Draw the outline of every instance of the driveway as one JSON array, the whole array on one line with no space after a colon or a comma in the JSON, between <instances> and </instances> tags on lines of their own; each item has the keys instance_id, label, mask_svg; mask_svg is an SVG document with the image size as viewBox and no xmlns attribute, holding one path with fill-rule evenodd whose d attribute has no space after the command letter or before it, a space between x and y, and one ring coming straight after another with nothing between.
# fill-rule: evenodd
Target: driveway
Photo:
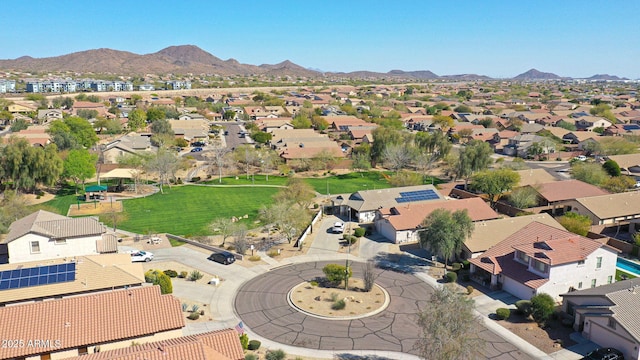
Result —
<instances>
[{"instance_id":1,"label":"driveway","mask_svg":"<svg viewBox=\"0 0 640 360\"><path fill-rule=\"evenodd\" d=\"M308 250L307 254L312 256L317 255L329 255L338 253L340 246L340 242L343 237L343 234L336 234L330 231L335 222L344 222L336 216L325 216L319 224L314 226L315 237ZM345 223L345 228L348 226Z\"/></svg>"}]
</instances>

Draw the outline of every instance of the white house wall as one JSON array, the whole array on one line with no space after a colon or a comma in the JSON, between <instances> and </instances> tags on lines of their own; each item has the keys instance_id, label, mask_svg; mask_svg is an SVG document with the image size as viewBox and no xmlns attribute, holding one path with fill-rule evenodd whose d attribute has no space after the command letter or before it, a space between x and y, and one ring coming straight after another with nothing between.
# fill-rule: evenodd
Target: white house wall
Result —
<instances>
[{"instance_id":1,"label":"white house wall","mask_svg":"<svg viewBox=\"0 0 640 360\"><path fill-rule=\"evenodd\" d=\"M375 222L376 231L386 238L394 243L397 243L396 236L396 232L392 225L390 224L388 220L384 219L380 219Z\"/></svg>"},{"instance_id":2,"label":"white house wall","mask_svg":"<svg viewBox=\"0 0 640 360\"><path fill-rule=\"evenodd\" d=\"M587 317L585 321L585 326L583 332L583 336L587 339L593 341L601 347L613 347L623 352L626 359L638 360L640 344L633 339L618 323L615 330L608 326L609 317Z\"/></svg>"},{"instance_id":3,"label":"white house wall","mask_svg":"<svg viewBox=\"0 0 640 360\"><path fill-rule=\"evenodd\" d=\"M538 293L546 293L552 296L556 300L560 300L560 295L568 292L570 287L580 290L590 288L592 280L596 278L596 286L604 285L608 283L608 277L611 275L615 282L615 274L617 254L606 248L599 248L587 257L584 264L573 263L557 266L552 266L550 270L549 281L543 285L538 289ZM601 269L596 269L597 257L602 257ZM582 288L578 287L580 282L582 282Z\"/></svg>"},{"instance_id":4,"label":"white house wall","mask_svg":"<svg viewBox=\"0 0 640 360\"><path fill-rule=\"evenodd\" d=\"M534 289L524 285L523 284L503 275L502 276L502 290L503 290L519 298L524 300L528 300L535 294Z\"/></svg>"},{"instance_id":5,"label":"white house wall","mask_svg":"<svg viewBox=\"0 0 640 360\"><path fill-rule=\"evenodd\" d=\"M40 235L31 233L8 243L9 263L17 263L52 259L59 258L90 255L94 255L98 254L96 246L97 240L101 239L101 235L87 237L66 239L66 243L62 244L56 244L56 242ZM40 253L31 253L31 241L39 241L40 249Z\"/></svg>"}]
</instances>

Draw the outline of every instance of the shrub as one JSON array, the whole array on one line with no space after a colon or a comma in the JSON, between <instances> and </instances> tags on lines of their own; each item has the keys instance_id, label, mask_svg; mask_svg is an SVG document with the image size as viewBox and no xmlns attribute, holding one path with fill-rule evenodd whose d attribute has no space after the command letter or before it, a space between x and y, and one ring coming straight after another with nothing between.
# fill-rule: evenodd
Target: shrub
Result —
<instances>
[{"instance_id":1,"label":"shrub","mask_svg":"<svg viewBox=\"0 0 640 360\"><path fill-rule=\"evenodd\" d=\"M553 314L555 307L555 303L553 299L549 294L542 293L536 295L532 297L530 302L531 306L531 314L535 321L542 324Z\"/></svg>"},{"instance_id":2,"label":"shrub","mask_svg":"<svg viewBox=\"0 0 640 360\"><path fill-rule=\"evenodd\" d=\"M196 270L193 270L189 275L189 280L191 281L195 281L200 280L203 276L203 274Z\"/></svg>"},{"instance_id":3,"label":"shrub","mask_svg":"<svg viewBox=\"0 0 640 360\"><path fill-rule=\"evenodd\" d=\"M337 284L341 283L346 277L352 277L352 270L349 266L348 272L346 267L342 265L334 264L328 264L323 268L323 272L326 276L327 280L332 283Z\"/></svg>"},{"instance_id":4,"label":"shrub","mask_svg":"<svg viewBox=\"0 0 640 360\"><path fill-rule=\"evenodd\" d=\"M188 276L188 272L186 271L181 271L178 276L180 278L186 278Z\"/></svg>"},{"instance_id":5,"label":"shrub","mask_svg":"<svg viewBox=\"0 0 640 360\"><path fill-rule=\"evenodd\" d=\"M279 349L277 350L268 350L266 354L265 355L265 360L282 360L286 359L286 354L283 350Z\"/></svg>"},{"instance_id":6,"label":"shrub","mask_svg":"<svg viewBox=\"0 0 640 360\"><path fill-rule=\"evenodd\" d=\"M172 287L171 278L164 273L158 270L149 270L144 274L145 278L145 282L160 286L162 294L172 294Z\"/></svg>"},{"instance_id":7,"label":"shrub","mask_svg":"<svg viewBox=\"0 0 640 360\"><path fill-rule=\"evenodd\" d=\"M462 267L462 264L460 263L453 263L451 267L451 270L455 272L459 271Z\"/></svg>"},{"instance_id":8,"label":"shrub","mask_svg":"<svg viewBox=\"0 0 640 360\"><path fill-rule=\"evenodd\" d=\"M202 179L198 176L194 176L196 177L192 177L191 181L194 182L198 182Z\"/></svg>"},{"instance_id":9,"label":"shrub","mask_svg":"<svg viewBox=\"0 0 640 360\"><path fill-rule=\"evenodd\" d=\"M242 348L244 349L242 350L247 350L248 348L249 339L247 334L245 333L244 333L239 336Z\"/></svg>"},{"instance_id":10,"label":"shrub","mask_svg":"<svg viewBox=\"0 0 640 360\"><path fill-rule=\"evenodd\" d=\"M183 312L186 312L188 305L186 303L182 303L181 307Z\"/></svg>"},{"instance_id":11,"label":"shrub","mask_svg":"<svg viewBox=\"0 0 640 360\"><path fill-rule=\"evenodd\" d=\"M449 283L453 283L457 281L457 274L454 272L449 272L444 276L445 282Z\"/></svg>"},{"instance_id":12,"label":"shrub","mask_svg":"<svg viewBox=\"0 0 640 360\"><path fill-rule=\"evenodd\" d=\"M527 316L531 315L531 302L528 300L520 300L515 303L518 313L523 314L521 315Z\"/></svg>"},{"instance_id":13,"label":"shrub","mask_svg":"<svg viewBox=\"0 0 640 360\"><path fill-rule=\"evenodd\" d=\"M346 302L342 299L339 300L334 302L331 307L334 310L341 310L345 308L346 306Z\"/></svg>"},{"instance_id":14,"label":"shrub","mask_svg":"<svg viewBox=\"0 0 640 360\"><path fill-rule=\"evenodd\" d=\"M199 313L195 312L190 313L187 317L187 318L191 320L195 320L199 319L200 316Z\"/></svg>"},{"instance_id":15,"label":"shrub","mask_svg":"<svg viewBox=\"0 0 640 360\"><path fill-rule=\"evenodd\" d=\"M332 292L330 296L331 301L336 302L338 299L338 295L339 297L338 293Z\"/></svg>"},{"instance_id":16,"label":"shrub","mask_svg":"<svg viewBox=\"0 0 640 360\"><path fill-rule=\"evenodd\" d=\"M280 254L277 250L273 249L275 250L270 250L267 255L272 258L280 255Z\"/></svg>"},{"instance_id":17,"label":"shrub","mask_svg":"<svg viewBox=\"0 0 640 360\"><path fill-rule=\"evenodd\" d=\"M254 354L248 353L250 354L246 354L244 359L247 360L259 360L258 356Z\"/></svg>"},{"instance_id":18,"label":"shrub","mask_svg":"<svg viewBox=\"0 0 640 360\"><path fill-rule=\"evenodd\" d=\"M155 270L150 269L144 273L145 281L145 282L150 283L155 283L156 279L157 279L156 272Z\"/></svg>"},{"instance_id":19,"label":"shrub","mask_svg":"<svg viewBox=\"0 0 640 360\"><path fill-rule=\"evenodd\" d=\"M470 285L469 284L466 288L467 292L467 295L471 295L473 293L474 289L474 287Z\"/></svg>"},{"instance_id":20,"label":"shrub","mask_svg":"<svg viewBox=\"0 0 640 360\"><path fill-rule=\"evenodd\" d=\"M499 320L504 320L509 318L510 314L510 309L504 308L498 308L496 311L496 315Z\"/></svg>"},{"instance_id":21,"label":"shrub","mask_svg":"<svg viewBox=\"0 0 640 360\"><path fill-rule=\"evenodd\" d=\"M235 251L235 246L231 245L228 245L227 248L228 251Z\"/></svg>"},{"instance_id":22,"label":"shrub","mask_svg":"<svg viewBox=\"0 0 640 360\"><path fill-rule=\"evenodd\" d=\"M250 340L248 344L248 350L256 350L260 348L261 344L261 342L257 340Z\"/></svg>"},{"instance_id":23,"label":"shrub","mask_svg":"<svg viewBox=\"0 0 640 360\"><path fill-rule=\"evenodd\" d=\"M318 282L316 281L310 281L310 285L314 287L317 287L318 286Z\"/></svg>"},{"instance_id":24,"label":"shrub","mask_svg":"<svg viewBox=\"0 0 640 360\"><path fill-rule=\"evenodd\" d=\"M199 305L195 304L193 305L192 306L190 312L197 312L199 308Z\"/></svg>"},{"instance_id":25,"label":"shrub","mask_svg":"<svg viewBox=\"0 0 640 360\"><path fill-rule=\"evenodd\" d=\"M359 238L360 237L364 236L366 230L363 228L359 228L361 227L354 229L354 235Z\"/></svg>"},{"instance_id":26,"label":"shrub","mask_svg":"<svg viewBox=\"0 0 640 360\"><path fill-rule=\"evenodd\" d=\"M174 278L178 276L178 273L174 270L165 270L164 273L171 278Z\"/></svg>"},{"instance_id":27,"label":"shrub","mask_svg":"<svg viewBox=\"0 0 640 360\"><path fill-rule=\"evenodd\" d=\"M253 255L248 258L250 262L251 261L254 262L262 260L260 259L262 258L258 255Z\"/></svg>"}]
</instances>

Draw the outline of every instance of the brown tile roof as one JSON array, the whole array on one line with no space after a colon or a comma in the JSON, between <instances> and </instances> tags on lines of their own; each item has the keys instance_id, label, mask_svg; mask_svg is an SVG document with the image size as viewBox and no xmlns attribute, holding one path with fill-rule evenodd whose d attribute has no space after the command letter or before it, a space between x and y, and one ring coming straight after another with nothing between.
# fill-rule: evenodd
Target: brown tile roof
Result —
<instances>
[{"instance_id":1,"label":"brown tile roof","mask_svg":"<svg viewBox=\"0 0 640 360\"><path fill-rule=\"evenodd\" d=\"M608 192L590 184L577 180L573 179L569 180L550 182L541 184L537 190L540 195L549 202L553 202L566 200L570 200L578 198L603 195L609 194Z\"/></svg>"},{"instance_id":2,"label":"brown tile roof","mask_svg":"<svg viewBox=\"0 0 640 360\"><path fill-rule=\"evenodd\" d=\"M474 230L470 238L466 241L464 245L470 252L475 253L485 251L502 241L525 226L535 221L560 229L564 229L553 217L545 213L537 214L478 222L474 224Z\"/></svg>"},{"instance_id":3,"label":"brown tile roof","mask_svg":"<svg viewBox=\"0 0 640 360\"><path fill-rule=\"evenodd\" d=\"M118 349L76 357L72 359L97 360L139 360L143 359L148 360L239 360L244 359L244 352L240 343L238 333L233 329L224 329L195 335L187 336Z\"/></svg>"},{"instance_id":4,"label":"brown tile roof","mask_svg":"<svg viewBox=\"0 0 640 360\"><path fill-rule=\"evenodd\" d=\"M640 214L640 192L625 192L623 193L609 194L605 195L581 198L575 200L600 219L609 219L623 217L634 216Z\"/></svg>"},{"instance_id":5,"label":"brown tile roof","mask_svg":"<svg viewBox=\"0 0 640 360\"><path fill-rule=\"evenodd\" d=\"M549 182L560 181L544 169L528 169L526 170L522 170L516 171L520 176L520 180L518 186L536 185Z\"/></svg>"},{"instance_id":6,"label":"brown tile roof","mask_svg":"<svg viewBox=\"0 0 640 360\"><path fill-rule=\"evenodd\" d=\"M29 287L27 292L23 289L9 289L0 291L0 305L29 301L36 299L45 299L60 296L68 296L91 292L110 290L127 286L141 286L144 282L144 273L141 263L131 263L131 258L129 254L108 254L76 257L76 280L52 284ZM52 259L16 264L6 264L0 265L0 271L13 270L19 267L26 268L64 263L65 259Z\"/></svg>"},{"instance_id":7,"label":"brown tile roof","mask_svg":"<svg viewBox=\"0 0 640 360\"><path fill-rule=\"evenodd\" d=\"M70 218L42 210L40 210L16 221L10 225L8 234L0 243L8 243L21 237L29 233L36 233L49 238L65 238L94 235L98 235L106 232L106 228L95 218L91 217L75 218Z\"/></svg>"},{"instance_id":8,"label":"brown tile roof","mask_svg":"<svg viewBox=\"0 0 640 360\"><path fill-rule=\"evenodd\" d=\"M53 339L60 340L61 350L117 341L155 334L184 327L184 320L179 300L170 295L161 295L159 286L147 286L139 288L115 291L0 308L0 332L5 339ZM42 352L42 348L25 346L20 348L0 348L0 355L2 359L28 356Z\"/></svg>"},{"instance_id":9,"label":"brown tile roof","mask_svg":"<svg viewBox=\"0 0 640 360\"><path fill-rule=\"evenodd\" d=\"M425 202L398 206L388 209L381 209L380 212L384 214L386 213L391 214L388 218L391 225L397 230L415 229L427 216L437 209L444 209L450 211L467 210L469 216L474 222L477 221L495 219L500 216L493 210L480 198L468 198L468 199Z\"/></svg>"},{"instance_id":10,"label":"brown tile roof","mask_svg":"<svg viewBox=\"0 0 640 360\"><path fill-rule=\"evenodd\" d=\"M517 250L522 250L537 260L544 262L553 266L581 260L599 248L603 246L600 242L537 222L532 222L486 251L478 257L470 260L472 264L495 275L502 274L511 278L531 288L538 288L549 280L528 271L527 266L515 261L513 253Z\"/></svg>"}]
</instances>

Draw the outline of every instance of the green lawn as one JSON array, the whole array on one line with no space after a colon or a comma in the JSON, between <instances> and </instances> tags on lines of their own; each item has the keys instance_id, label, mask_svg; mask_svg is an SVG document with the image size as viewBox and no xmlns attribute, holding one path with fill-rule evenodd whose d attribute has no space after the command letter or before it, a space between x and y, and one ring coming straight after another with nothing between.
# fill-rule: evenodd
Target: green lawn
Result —
<instances>
[{"instance_id":1,"label":"green lawn","mask_svg":"<svg viewBox=\"0 0 640 360\"><path fill-rule=\"evenodd\" d=\"M279 189L275 188L223 188L192 186L184 186L171 188L165 187L165 195L157 194L144 198L133 199L124 201L124 208L129 218L117 225L121 229L143 234L148 233L165 232L177 235L205 235L210 233L207 229L208 224L215 218L248 215L248 219L242 220L250 227L257 218L259 208L264 204L270 204L272 197Z\"/></svg>"},{"instance_id":2,"label":"green lawn","mask_svg":"<svg viewBox=\"0 0 640 360\"><path fill-rule=\"evenodd\" d=\"M616 281L622 281L622 275L626 275L627 280L628 279L632 279L637 277L632 274L618 269L616 269L616 277L615 275Z\"/></svg>"},{"instance_id":3,"label":"green lawn","mask_svg":"<svg viewBox=\"0 0 640 360\"><path fill-rule=\"evenodd\" d=\"M266 181L266 175L255 175L251 176L247 179L246 175L239 175L236 177L223 177L221 184L218 179L218 178L214 176L209 180L201 182L205 184L218 185L277 185L281 186L286 184L287 177L279 176L269 176L268 181Z\"/></svg>"},{"instance_id":4,"label":"green lawn","mask_svg":"<svg viewBox=\"0 0 640 360\"><path fill-rule=\"evenodd\" d=\"M391 186L387 180L383 176L381 172L362 172L360 173L354 172L349 174L330 176L331 177L306 178L305 181L311 185L316 191L323 195L332 194L351 193L362 190L369 190L387 188Z\"/></svg>"}]
</instances>

